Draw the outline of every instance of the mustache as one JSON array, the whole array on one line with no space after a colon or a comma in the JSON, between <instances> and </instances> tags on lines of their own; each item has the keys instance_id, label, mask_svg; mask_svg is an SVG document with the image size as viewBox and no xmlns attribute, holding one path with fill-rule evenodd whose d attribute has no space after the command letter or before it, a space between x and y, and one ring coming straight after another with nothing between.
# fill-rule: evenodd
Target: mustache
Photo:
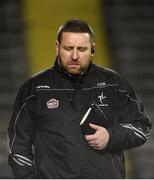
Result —
<instances>
[{"instance_id":1,"label":"mustache","mask_svg":"<svg viewBox=\"0 0 154 180\"><path fill-rule=\"evenodd\" d=\"M80 65L80 63L78 62L71 61L66 64L70 65Z\"/></svg>"}]
</instances>

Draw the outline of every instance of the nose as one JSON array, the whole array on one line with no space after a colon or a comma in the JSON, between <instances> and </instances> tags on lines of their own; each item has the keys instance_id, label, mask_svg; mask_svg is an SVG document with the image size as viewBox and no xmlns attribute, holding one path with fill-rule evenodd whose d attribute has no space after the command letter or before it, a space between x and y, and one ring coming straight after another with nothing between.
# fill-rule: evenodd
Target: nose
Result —
<instances>
[{"instance_id":1,"label":"nose","mask_svg":"<svg viewBox=\"0 0 154 180\"><path fill-rule=\"evenodd\" d=\"M77 60L78 58L77 50L73 50L72 55L72 60Z\"/></svg>"}]
</instances>

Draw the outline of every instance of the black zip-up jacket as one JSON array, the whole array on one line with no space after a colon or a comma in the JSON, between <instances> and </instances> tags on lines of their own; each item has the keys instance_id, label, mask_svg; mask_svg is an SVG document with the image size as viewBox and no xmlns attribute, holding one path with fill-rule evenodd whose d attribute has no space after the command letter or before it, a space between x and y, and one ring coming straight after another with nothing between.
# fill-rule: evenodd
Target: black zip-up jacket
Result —
<instances>
[{"instance_id":1,"label":"black zip-up jacket","mask_svg":"<svg viewBox=\"0 0 154 180\"><path fill-rule=\"evenodd\" d=\"M10 146L9 163L16 178L92 178L125 178L125 169L123 151L132 148L139 146L146 142L151 130L151 123L144 111L142 103L137 98L131 86L115 71L92 64L89 67L83 74L77 77L70 76L62 70L56 61L55 65L51 68L31 78L21 87L18 93L9 127L8 133L10 141ZM85 139L80 130L80 122L85 113L94 101L103 112L109 121L108 131L110 136L108 144L105 150L94 150L87 144Z\"/></svg>"}]
</instances>

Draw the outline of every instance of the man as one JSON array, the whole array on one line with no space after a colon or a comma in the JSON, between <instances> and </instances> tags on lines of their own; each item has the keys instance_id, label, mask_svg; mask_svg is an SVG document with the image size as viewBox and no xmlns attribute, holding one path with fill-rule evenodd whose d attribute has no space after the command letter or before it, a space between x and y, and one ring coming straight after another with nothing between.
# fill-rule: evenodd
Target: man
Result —
<instances>
[{"instance_id":1,"label":"man","mask_svg":"<svg viewBox=\"0 0 154 180\"><path fill-rule=\"evenodd\" d=\"M144 112L143 106L136 96L131 86L116 72L112 70L98 66L92 63L95 47L93 36L93 32L89 25L85 22L80 20L73 19L68 21L59 29L56 44L56 49L57 57L53 67L29 79L20 89L17 96L8 132L10 140L10 146L9 163L12 168L15 178L125 178L125 173L124 158L123 151L132 148L139 146L145 143L150 133L151 127L150 121ZM81 130L80 123L87 111L94 102L107 119L108 123L107 128L93 123L89 123L89 128L93 129L95 133L89 134L82 134Z\"/></svg>"}]
</instances>

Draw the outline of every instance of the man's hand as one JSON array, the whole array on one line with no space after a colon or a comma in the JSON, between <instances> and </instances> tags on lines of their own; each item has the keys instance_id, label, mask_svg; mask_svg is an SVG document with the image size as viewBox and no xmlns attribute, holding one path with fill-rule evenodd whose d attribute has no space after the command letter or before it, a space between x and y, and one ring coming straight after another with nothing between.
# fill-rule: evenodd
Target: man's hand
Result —
<instances>
[{"instance_id":1,"label":"man's hand","mask_svg":"<svg viewBox=\"0 0 154 180\"><path fill-rule=\"evenodd\" d=\"M93 133L95 134L89 135L85 135L85 138L90 147L91 147L96 150L100 150L105 149L108 143L109 139L109 134L107 130L108 129L106 129L103 127L97 125L91 124L88 125L97 132Z\"/></svg>"}]
</instances>

